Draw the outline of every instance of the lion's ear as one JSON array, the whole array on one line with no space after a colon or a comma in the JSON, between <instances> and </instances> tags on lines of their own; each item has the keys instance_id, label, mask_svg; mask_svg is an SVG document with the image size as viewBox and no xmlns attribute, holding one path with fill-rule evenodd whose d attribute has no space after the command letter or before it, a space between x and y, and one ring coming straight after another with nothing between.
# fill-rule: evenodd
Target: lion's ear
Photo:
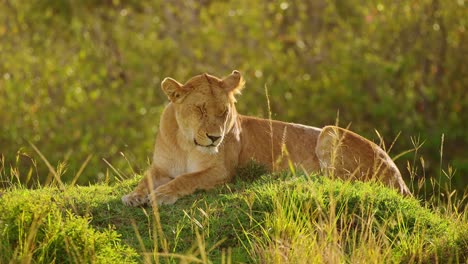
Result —
<instances>
[{"instance_id":1,"label":"lion's ear","mask_svg":"<svg viewBox=\"0 0 468 264\"><path fill-rule=\"evenodd\" d=\"M245 82L242 76L239 71L235 70L228 76L226 77L222 80L222 87L229 92L240 93L244 86Z\"/></svg>"},{"instance_id":2,"label":"lion's ear","mask_svg":"<svg viewBox=\"0 0 468 264\"><path fill-rule=\"evenodd\" d=\"M186 89L184 89L182 84L171 78L167 77L162 81L161 86L162 89L168 97L170 101L174 102L175 103L180 102L185 96L188 92Z\"/></svg>"}]
</instances>

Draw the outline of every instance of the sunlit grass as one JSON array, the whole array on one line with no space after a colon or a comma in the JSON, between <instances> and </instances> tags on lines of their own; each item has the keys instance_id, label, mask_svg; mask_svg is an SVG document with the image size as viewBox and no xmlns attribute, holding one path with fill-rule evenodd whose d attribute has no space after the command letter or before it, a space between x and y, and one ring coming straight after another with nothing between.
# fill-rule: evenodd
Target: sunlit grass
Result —
<instances>
[{"instance_id":1,"label":"sunlit grass","mask_svg":"<svg viewBox=\"0 0 468 264\"><path fill-rule=\"evenodd\" d=\"M5 170L5 163L0 163L0 177L3 183L0 201L0 223L1 231L0 254L2 263L48 263L60 260L71 263L104 263L109 261L151 263L231 263L242 262L265 263L380 263L384 262L461 263L466 261L468 246L468 217L462 206L466 196L446 189L450 199L437 199L418 200L414 198L404 198L392 190L375 183L347 182L329 179L319 175L305 175L298 173L267 174L262 166L253 164L238 171L238 180L209 192L198 192L182 199L172 206L152 206L141 208L125 207L120 201L120 197L134 188L140 177L129 179L119 179L116 184L103 183L85 187L65 184L62 190L55 180L32 190L18 182L15 170ZM427 192L412 188L414 194L433 193L432 189ZM426 188L427 184L417 184L422 188Z\"/></svg>"}]
</instances>

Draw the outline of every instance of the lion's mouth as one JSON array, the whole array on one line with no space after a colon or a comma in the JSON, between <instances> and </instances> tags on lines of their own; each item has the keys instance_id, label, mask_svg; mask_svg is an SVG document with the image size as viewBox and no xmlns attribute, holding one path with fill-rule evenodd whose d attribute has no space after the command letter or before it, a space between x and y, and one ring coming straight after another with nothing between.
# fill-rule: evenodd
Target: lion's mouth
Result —
<instances>
[{"instance_id":1,"label":"lion's mouth","mask_svg":"<svg viewBox=\"0 0 468 264\"><path fill-rule=\"evenodd\" d=\"M196 140L195 138L194 140L194 144L201 147L205 147L207 148L212 147L216 147L218 146L213 143L209 145L205 145L199 144Z\"/></svg>"}]
</instances>

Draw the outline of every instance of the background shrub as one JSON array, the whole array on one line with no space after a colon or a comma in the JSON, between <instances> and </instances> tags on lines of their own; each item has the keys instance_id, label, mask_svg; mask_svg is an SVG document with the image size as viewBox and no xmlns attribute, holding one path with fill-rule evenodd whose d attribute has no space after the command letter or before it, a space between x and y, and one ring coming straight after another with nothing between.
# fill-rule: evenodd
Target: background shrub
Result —
<instances>
[{"instance_id":1,"label":"background shrub","mask_svg":"<svg viewBox=\"0 0 468 264\"><path fill-rule=\"evenodd\" d=\"M264 86L268 88L274 118L316 126L334 124L338 113L341 127L351 124L351 129L378 142L374 129L378 130L388 145L402 132L391 153L395 155L412 147L411 136L425 142L418 154L424 157L425 176L442 176L444 170L448 172L448 161L461 176L468 172L467 147L468 100L466 90L468 79L465 3L461 1L425 0L397 3L393 1L295 1L182 1L175 3L164 1L5 1L0 2L0 153L4 158L3 166L21 168L16 173L22 180L37 175L46 182L47 168L30 147L28 141L37 146L52 165L65 161L67 169L63 176L69 182L84 165L84 170L78 181L82 184L101 180L114 173L103 159L125 174L144 168L151 153L159 117L166 100L159 88L161 79L169 75L183 82L193 75L205 72L220 76L227 75L235 68L244 73L248 87L237 105L243 114L267 116ZM420 158L407 155L397 161L400 168L404 172L409 158L411 163ZM461 189L466 187L466 177L456 177L451 181ZM443 135L443 158L440 153Z\"/></svg>"}]
</instances>

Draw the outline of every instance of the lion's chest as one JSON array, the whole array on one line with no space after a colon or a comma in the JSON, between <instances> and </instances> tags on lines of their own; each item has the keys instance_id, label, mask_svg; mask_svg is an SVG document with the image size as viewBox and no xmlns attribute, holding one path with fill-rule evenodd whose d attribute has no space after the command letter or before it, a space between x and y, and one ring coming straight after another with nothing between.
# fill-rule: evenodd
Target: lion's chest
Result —
<instances>
[{"instance_id":1,"label":"lion's chest","mask_svg":"<svg viewBox=\"0 0 468 264\"><path fill-rule=\"evenodd\" d=\"M164 169L166 170L170 177L175 178L179 176L184 174L196 172L202 170L204 162L199 156L198 153L173 153L172 157L168 159L164 159L164 162L157 162L163 165Z\"/></svg>"}]
</instances>

